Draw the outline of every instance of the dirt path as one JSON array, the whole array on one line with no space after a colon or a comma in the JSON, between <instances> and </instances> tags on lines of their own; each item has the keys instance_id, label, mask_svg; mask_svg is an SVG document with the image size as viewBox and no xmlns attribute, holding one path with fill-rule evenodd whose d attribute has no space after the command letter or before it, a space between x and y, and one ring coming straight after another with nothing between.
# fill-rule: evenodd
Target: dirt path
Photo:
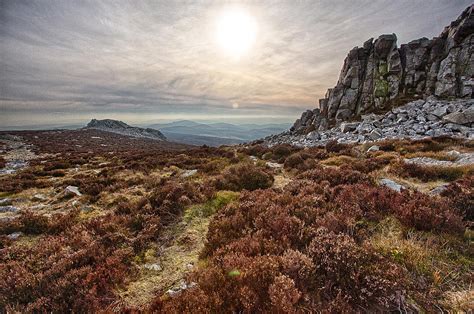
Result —
<instances>
[{"instance_id":1,"label":"dirt path","mask_svg":"<svg viewBox=\"0 0 474 314\"><path fill-rule=\"evenodd\" d=\"M211 217L194 217L187 222L184 220L175 225L169 227L164 232L164 239L168 238L162 246L153 248L147 251L145 255L145 263L140 266L140 270L137 278L129 284L126 290L118 292L122 299L122 303L132 307L140 308L145 305L150 303L157 295L157 293L164 292L164 295L172 295L181 289L186 287L184 280L185 275L189 272L197 265L199 258L199 254L204 247L209 224Z\"/></svg>"}]
</instances>

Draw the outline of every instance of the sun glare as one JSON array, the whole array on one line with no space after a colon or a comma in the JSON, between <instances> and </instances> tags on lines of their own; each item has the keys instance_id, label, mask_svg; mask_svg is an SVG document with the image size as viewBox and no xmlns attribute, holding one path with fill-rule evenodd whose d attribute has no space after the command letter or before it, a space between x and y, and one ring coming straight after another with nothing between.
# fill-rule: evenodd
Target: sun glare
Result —
<instances>
[{"instance_id":1,"label":"sun glare","mask_svg":"<svg viewBox=\"0 0 474 314\"><path fill-rule=\"evenodd\" d=\"M218 16L216 24L216 40L220 48L228 55L236 59L239 59L246 54L247 54L254 43L256 39L257 31L257 24L254 18L244 10L239 8L228 8Z\"/></svg>"}]
</instances>

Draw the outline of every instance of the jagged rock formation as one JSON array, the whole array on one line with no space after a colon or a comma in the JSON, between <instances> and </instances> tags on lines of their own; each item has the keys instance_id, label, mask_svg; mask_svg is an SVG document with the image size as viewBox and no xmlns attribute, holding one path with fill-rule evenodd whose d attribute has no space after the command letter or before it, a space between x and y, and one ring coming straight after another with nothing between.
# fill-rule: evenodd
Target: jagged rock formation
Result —
<instances>
[{"instance_id":1,"label":"jagged rock formation","mask_svg":"<svg viewBox=\"0 0 474 314\"><path fill-rule=\"evenodd\" d=\"M158 140L166 140L166 138L160 131L155 129L147 128L132 127L121 121L109 119L99 120L93 119L84 127L87 129L97 129L103 131L110 132L133 137L144 138L148 138Z\"/></svg>"},{"instance_id":2,"label":"jagged rock formation","mask_svg":"<svg viewBox=\"0 0 474 314\"><path fill-rule=\"evenodd\" d=\"M362 121L352 122L344 122L339 125L324 131L313 131L307 134L296 134L290 131L265 138L265 143L270 146L287 143L297 146L317 146L326 144L328 141L336 139L339 143L361 143L377 141L387 139L407 138L416 139L441 136L460 137L474 139L474 99L461 99L449 101L438 100L431 96L426 100L420 99L390 110L384 114L377 115L373 113L361 116Z\"/></svg>"},{"instance_id":3,"label":"jagged rock formation","mask_svg":"<svg viewBox=\"0 0 474 314\"><path fill-rule=\"evenodd\" d=\"M319 108L307 111L296 121L291 129L293 133L305 134L315 130L322 131L339 124L343 121L357 119L360 115L388 109L396 104L430 96L435 96L441 99L462 98L472 98L474 94L474 4L461 13L458 19L445 28L441 35L430 40L426 38L417 39L397 47L397 38L395 34L382 35L374 41L370 39L365 42L362 47L356 47L351 50L346 58L337 83L335 87L327 91L325 99L319 99Z\"/></svg>"}]
</instances>

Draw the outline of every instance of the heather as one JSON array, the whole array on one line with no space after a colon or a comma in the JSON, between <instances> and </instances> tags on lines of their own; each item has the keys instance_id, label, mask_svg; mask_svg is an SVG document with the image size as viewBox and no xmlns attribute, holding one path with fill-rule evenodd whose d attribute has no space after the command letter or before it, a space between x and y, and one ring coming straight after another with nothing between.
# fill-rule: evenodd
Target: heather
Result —
<instances>
[{"instance_id":1,"label":"heather","mask_svg":"<svg viewBox=\"0 0 474 314\"><path fill-rule=\"evenodd\" d=\"M436 160L443 160L452 149L467 153L472 151L472 142L441 138L423 141L390 141L379 143L379 151L368 151L369 145L345 145L331 143L323 147L302 148L285 145L270 147L258 144L229 147L162 147L149 145L148 140L129 140L110 135L108 149L101 145L83 149L89 139L80 133L62 131L61 136L73 138L76 145L64 150L48 143L51 139L40 132L20 133L24 140L33 144L34 157L23 169L0 177L1 197L18 210L0 212L0 307L3 312L89 312L106 311L165 312L318 312L451 311L466 311L469 307L473 257L470 242L472 238L472 171L458 171L458 166L415 171L403 166L405 158L441 156ZM404 185L400 193L380 183L383 177ZM68 186L78 187L79 195L66 191ZM109 135L95 131L91 135L105 137ZM444 187L439 193L430 193L436 187Z\"/></svg>"}]
</instances>

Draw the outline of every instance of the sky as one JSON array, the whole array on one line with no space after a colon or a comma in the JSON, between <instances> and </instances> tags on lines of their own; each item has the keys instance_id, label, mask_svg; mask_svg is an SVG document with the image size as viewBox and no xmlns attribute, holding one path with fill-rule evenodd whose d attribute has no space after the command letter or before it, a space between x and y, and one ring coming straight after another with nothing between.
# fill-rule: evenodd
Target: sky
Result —
<instances>
[{"instance_id":1,"label":"sky","mask_svg":"<svg viewBox=\"0 0 474 314\"><path fill-rule=\"evenodd\" d=\"M13 0L0 0L0 127L84 123L92 118L107 118L120 119L132 124L139 124L186 119L245 123L292 122L305 110L315 108L327 89L335 85L345 57L351 48L362 45L367 39L386 33L397 33L399 45L421 37L435 37L469 5L471 1L447 0L309 1L298 0L284 1L153 1ZM252 23L251 40L237 57L231 53L243 45L232 31L224 33L225 42L217 35L222 27L222 21L230 21L235 11L242 12ZM236 26L238 31L247 26L243 22Z\"/></svg>"}]
</instances>

